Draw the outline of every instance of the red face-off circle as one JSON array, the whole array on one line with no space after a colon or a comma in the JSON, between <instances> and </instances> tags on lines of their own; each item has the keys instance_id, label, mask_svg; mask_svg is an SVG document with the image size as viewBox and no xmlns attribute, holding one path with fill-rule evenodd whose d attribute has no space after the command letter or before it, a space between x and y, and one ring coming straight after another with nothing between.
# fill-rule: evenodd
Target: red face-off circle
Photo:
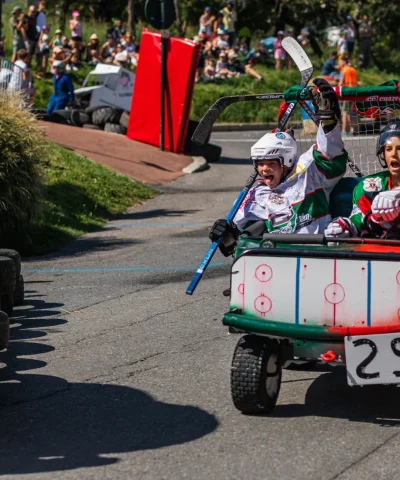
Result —
<instances>
[{"instance_id":1,"label":"red face-off circle","mask_svg":"<svg viewBox=\"0 0 400 480\"><path fill-rule=\"evenodd\" d=\"M258 297L257 297L254 302L254 306L258 313L265 314L271 310L272 306L272 302L269 297L265 296L266 295L262 295Z\"/></svg>"},{"instance_id":2,"label":"red face-off circle","mask_svg":"<svg viewBox=\"0 0 400 480\"><path fill-rule=\"evenodd\" d=\"M334 304L338 304L342 302L344 300L345 296L345 292L343 288L340 284L336 283L331 283L333 284L328 285L325 290L324 293L325 298L329 303Z\"/></svg>"},{"instance_id":3,"label":"red face-off circle","mask_svg":"<svg viewBox=\"0 0 400 480\"><path fill-rule=\"evenodd\" d=\"M273 273L272 269L269 265L263 264L259 266L258 266L255 272L255 275L258 280L262 282L267 282L272 279Z\"/></svg>"}]
</instances>

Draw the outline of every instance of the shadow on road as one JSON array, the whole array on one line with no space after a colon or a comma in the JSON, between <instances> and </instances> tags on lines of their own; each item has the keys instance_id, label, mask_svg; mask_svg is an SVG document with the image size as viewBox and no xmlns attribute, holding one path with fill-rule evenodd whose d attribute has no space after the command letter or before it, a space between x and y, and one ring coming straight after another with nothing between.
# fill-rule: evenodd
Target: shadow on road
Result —
<instances>
[{"instance_id":1,"label":"shadow on road","mask_svg":"<svg viewBox=\"0 0 400 480\"><path fill-rule=\"evenodd\" d=\"M310 386L307 391L304 405L290 404L286 405L277 405L270 416L282 418L309 416L316 416L334 418L344 418L351 421L375 423L384 426L400 426L400 389L395 386L377 386L351 387L347 385L346 374L344 368L337 368L330 372L320 375Z\"/></svg>"},{"instance_id":2,"label":"shadow on road","mask_svg":"<svg viewBox=\"0 0 400 480\"><path fill-rule=\"evenodd\" d=\"M198 212L200 210L184 210L186 209L179 210L157 209L141 212L133 212L124 214L120 219L127 220L140 220L159 217L163 218L168 217L172 217L181 216L186 214L190 214Z\"/></svg>"},{"instance_id":3,"label":"shadow on road","mask_svg":"<svg viewBox=\"0 0 400 480\"><path fill-rule=\"evenodd\" d=\"M24 307L17 309L9 351L0 354L0 362L7 366L0 368L0 424L3 433L0 437L0 475L48 472L112 464L118 462L121 453L160 448L192 441L210 433L217 428L218 422L214 416L195 406L170 404L159 401L139 389L111 384L81 383L69 383L64 378L43 374L25 372L47 366L43 356L33 357L53 351L54 347L47 343L38 343L49 340L49 333L56 333L56 328L68 322L60 318L62 304L29 299Z\"/></svg>"}]
</instances>

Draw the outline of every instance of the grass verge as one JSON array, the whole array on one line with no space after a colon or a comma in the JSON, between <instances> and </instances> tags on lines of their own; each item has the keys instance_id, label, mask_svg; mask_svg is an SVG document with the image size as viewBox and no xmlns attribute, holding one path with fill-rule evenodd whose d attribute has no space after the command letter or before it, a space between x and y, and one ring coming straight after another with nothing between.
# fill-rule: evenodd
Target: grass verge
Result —
<instances>
[{"instance_id":1,"label":"grass verge","mask_svg":"<svg viewBox=\"0 0 400 480\"><path fill-rule=\"evenodd\" d=\"M32 222L29 232L30 243L22 253L26 255L37 255L47 253L63 246L72 240L84 234L102 227L106 221L114 218L126 211L130 207L156 195L158 191L144 184L138 183L114 172L109 169L54 144L48 143L46 160L41 165L44 175L43 207L39 215Z\"/></svg>"}]
</instances>

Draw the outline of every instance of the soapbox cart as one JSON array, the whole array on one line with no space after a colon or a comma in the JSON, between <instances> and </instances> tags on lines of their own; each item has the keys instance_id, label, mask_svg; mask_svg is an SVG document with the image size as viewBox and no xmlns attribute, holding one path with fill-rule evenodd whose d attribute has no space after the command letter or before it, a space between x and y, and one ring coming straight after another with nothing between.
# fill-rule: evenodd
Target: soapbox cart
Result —
<instances>
[{"instance_id":1,"label":"soapbox cart","mask_svg":"<svg viewBox=\"0 0 400 480\"><path fill-rule=\"evenodd\" d=\"M400 241L372 239L338 239L339 243L331 244L321 235L290 235L268 234L261 237L239 238L231 271L231 289L230 308L223 318L223 322L233 333L245 333L238 342L233 357L231 371L231 390L234 406L243 413L267 413L273 411L279 394L282 377L282 367L292 362L321 362L346 367L348 385L393 384L400 383Z\"/></svg>"}]
</instances>

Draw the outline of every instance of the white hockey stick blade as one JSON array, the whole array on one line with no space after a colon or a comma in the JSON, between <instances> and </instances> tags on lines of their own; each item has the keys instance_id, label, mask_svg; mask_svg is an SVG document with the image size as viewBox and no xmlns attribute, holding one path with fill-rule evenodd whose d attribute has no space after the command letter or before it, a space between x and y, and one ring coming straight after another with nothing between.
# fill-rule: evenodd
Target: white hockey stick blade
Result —
<instances>
[{"instance_id":1,"label":"white hockey stick blade","mask_svg":"<svg viewBox=\"0 0 400 480\"><path fill-rule=\"evenodd\" d=\"M302 80L307 77L311 77L313 70L313 66L309 58L304 50L298 42L292 37L285 37L282 41L282 46L285 50L290 56L296 65L300 72L302 76Z\"/></svg>"}]
</instances>

